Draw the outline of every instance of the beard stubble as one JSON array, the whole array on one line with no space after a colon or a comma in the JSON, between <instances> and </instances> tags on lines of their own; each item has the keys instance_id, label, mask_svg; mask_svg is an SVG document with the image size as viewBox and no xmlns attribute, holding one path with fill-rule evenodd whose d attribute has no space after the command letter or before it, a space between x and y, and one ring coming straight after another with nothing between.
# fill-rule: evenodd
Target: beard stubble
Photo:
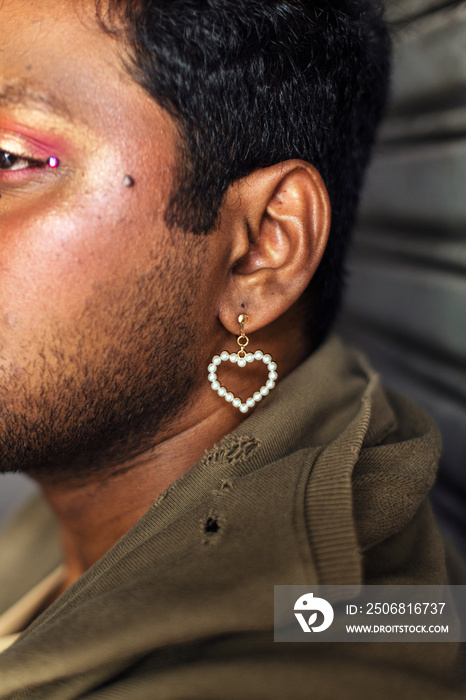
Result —
<instances>
[{"instance_id":1,"label":"beard stubble","mask_svg":"<svg viewBox=\"0 0 466 700\"><path fill-rule=\"evenodd\" d=\"M101 285L92 298L88 299L79 324L57 328L48 339L32 339L36 351L27 367L4 365L0 376L0 472L21 471L43 482L83 481L122 472L121 464L151 448L160 433L190 401L190 397L202 380L198 316L196 308L198 265L184 266L176 255L166 259L147 274L136 276L118 285Z\"/></svg>"}]
</instances>

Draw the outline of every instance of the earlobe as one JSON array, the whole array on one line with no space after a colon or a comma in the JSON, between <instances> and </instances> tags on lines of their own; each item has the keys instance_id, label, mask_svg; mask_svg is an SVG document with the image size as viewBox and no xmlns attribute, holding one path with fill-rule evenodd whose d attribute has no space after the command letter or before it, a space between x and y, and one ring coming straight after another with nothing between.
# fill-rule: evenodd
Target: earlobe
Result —
<instances>
[{"instance_id":1,"label":"earlobe","mask_svg":"<svg viewBox=\"0 0 466 700\"><path fill-rule=\"evenodd\" d=\"M271 323L288 310L301 296L309 284L320 262L327 243L330 227L330 204L328 194L320 174L310 164L293 159L255 172L238 183L237 188L240 203L237 226L233 233L237 238L237 249L241 251L241 255L232 266L228 287L228 298L222 306L221 321L229 329L234 327L239 313L246 310L254 327L251 331L261 328Z\"/></svg>"}]
</instances>

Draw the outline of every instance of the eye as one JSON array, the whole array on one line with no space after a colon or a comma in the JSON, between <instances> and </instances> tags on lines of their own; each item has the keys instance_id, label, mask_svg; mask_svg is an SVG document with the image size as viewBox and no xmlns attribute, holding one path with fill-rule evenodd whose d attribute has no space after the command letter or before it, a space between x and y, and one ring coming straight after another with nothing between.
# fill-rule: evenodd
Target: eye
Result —
<instances>
[{"instance_id":1,"label":"eye","mask_svg":"<svg viewBox=\"0 0 466 700\"><path fill-rule=\"evenodd\" d=\"M7 151L0 149L0 171L13 171L22 170L31 167L42 167L46 164L33 159L23 157Z\"/></svg>"}]
</instances>

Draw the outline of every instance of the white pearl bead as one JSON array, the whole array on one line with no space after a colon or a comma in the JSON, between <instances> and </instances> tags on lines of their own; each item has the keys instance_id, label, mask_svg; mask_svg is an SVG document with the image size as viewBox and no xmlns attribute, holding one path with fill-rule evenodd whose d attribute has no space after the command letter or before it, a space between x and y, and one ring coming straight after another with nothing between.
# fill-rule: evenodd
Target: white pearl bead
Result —
<instances>
[{"instance_id":1,"label":"white pearl bead","mask_svg":"<svg viewBox=\"0 0 466 700\"><path fill-rule=\"evenodd\" d=\"M277 368L277 364L274 362L270 362L268 365L268 370L271 371L275 371Z\"/></svg>"},{"instance_id":2,"label":"white pearl bead","mask_svg":"<svg viewBox=\"0 0 466 700\"><path fill-rule=\"evenodd\" d=\"M255 402L259 402L262 398L262 394L258 391L253 394L253 398Z\"/></svg>"},{"instance_id":3,"label":"white pearl bead","mask_svg":"<svg viewBox=\"0 0 466 700\"><path fill-rule=\"evenodd\" d=\"M247 353L245 358L248 363L250 363L254 361L254 354L250 353Z\"/></svg>"},{"instance_id":4,"label":"white pearl bead","mask_svg":"<svg viewBox=\"0 0 466 700\"><path fill-rule=\"evenodd\" d=\"M244 367L246 364L246 360L244 358L240 358L237 363L239 367Z\"/></svg>"},{"instance_id":5,"label":"white pearl bead","mask_svg":"<svg viewBox=\"0 0 466 700\"><path fill-rule=\"evenodd\" d=\"M217 355L212 358L212 363L217 366L221 364L221 360L219 356Z\"/></svg>"},{"instance_id":6,"label":"white pearl bead","mask_svg":"<svg viewBox=\"0 0 466 700\"><path fill-rule=\"evenodd\" d=\"M208 372L211 373L215 372L216 370L216 364L215 366L212 362L208 367Z\"/></svg>"},{"instance_id":7,"label":"white pearl bead","mask_svg":"<svg viewBox=\"0 0 466 700\"><path fill-rule=\"evenodd\" d=\"M246 400L246 402L247 406L251 408L254 407L255 403L255 400L251 397Z\"/></svg>"},{"instance_id":8,"label":"white pearl bead","mask_svg":"<svg viewBox=\"0 0 466 700\"><path fill-rule=\"evenodd\" d=\"M222 397L226 396L227 392L226 388L224 387L220 387L217 392L220 397Z\"/></svg>"},{"instance_id":9,"label":"white pearl bead","mask_svg":"<svg viewBox=\"0 0 466 700\"><path fill-rule=\"evenodd\" d=\"M268 380L266 383L266 387L270 390L274 388L275 386L275 382L271 380Z\"/></svg>"},{"instance_id":10,"label":"white pearl bead","mask_svg":"<svg viewBox=\"0 0 466 700\"><path fill-rule=\"evenodd\" d=\"M276 380L278 378L278 374L274 371L270 371L268 375L268 378L271 380Z\"/></svg>"},{"instance_id":11,"label":"white pearl bead","mask_svg":"<svg viewBox=\"0 0 466 700\"><path fill-rule=\"evenodd\" d=\"M233 399L232 404L235 407L240 407L241 405L241 400L237 397Z\"/></svg>"},{"instance_id":12,"label":"white pearl bead","mask_svg":"<svg viewBox=\"0 0 466 700\"><path fill-rule=\"evenodd\" d=\"M263 354L261 350L257 350L256 352L255 350L254 356L255 360L261 360L263 358Z\"/></svg>"},{"instance_id":13,"label":"white pearl bead","mask_svg":"<svg viewBox=\"0 0 466 700\"><path fill-rule=\"evenodd\" d=\"M220 383L217 381L215 381L211 383L211 386L214 391L218 391L218 390L220 387Z\"/></svg>"},{"instance_id":14,"label":"white pearl bead","mask_svg":"<svg viewBox=\"0 0 466 700\"><path fill-rule=\"evenodd\" d=\"M208 380L211 382L213 382L217 380L217 376L216 373L213 372L208 375Z\"/></svg>"},{"instance_id":15,"label":"white pearl bead","mask_svg":"<svg viewBox=\"0 0 466 700\"><path fill-rule=\"evenodd\" d=\"M230 392L228 392L225 396L225 400L228 402L232 402L234 398L234 394Z\"/></svg>"},{"instance_id":16,"label":"white pearl bead","mask_svg":"<svg viewBox=\"0 0 466 700\"><path fill-rule=\"evenodd\" d=\"M236 354L232 353L233 354L230 354L229 358L232 363L236 363L238 360L238 358Z\"/></svg>"},{"instance_id":17,"label":"white pearl bead","mask_svg":"<svg viewBox=\"0 0 466 700\"><path fill-rule=\"evenodd\" d=\"M239 408L239 410L243 413L245 413L249 410L247 404L241 404Z\"/></svg>"},{"instance_id":18,"label":"white pearl bead","mask_svg":"<svg viewBox=\"0 0 466 700\"><path fill-rule=\"evenodd\" d=\"M227 351L223 351L220 355L220 359L223 361L227 361L229 358L229 353Z\"/></svg>"},{"instance_id":19,"label":"white pearl bead","mask_svg":"<svg viewBox=\"0 0 466 700\"><path fill-rule=\"evenodd\" d=\"M264 355L262 359L265 364L269 364L272 360L271 356L267 354L265 355Z\"/></svg>"},{"instance_id":20,"label":"white pearl bead","mask_svg":"<svg viewBox=\"0 0 466 700\"><path fill-rule=\"evenodd\" d=\"M269 390L266 386L262 386L260 389L260 392L262 396L266 396L269 392Z\"/></svg>"}]
</instances>

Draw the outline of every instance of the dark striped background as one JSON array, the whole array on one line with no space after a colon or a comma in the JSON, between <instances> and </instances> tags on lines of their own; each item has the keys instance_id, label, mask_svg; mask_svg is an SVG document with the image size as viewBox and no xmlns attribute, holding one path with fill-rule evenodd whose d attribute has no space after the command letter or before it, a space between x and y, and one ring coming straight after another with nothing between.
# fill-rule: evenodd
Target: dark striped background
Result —
<instances>
[{"instance_id":1,"label":"dark striped background","mask_svg":"<svg viewBox=\"0 0 466 700\"><path fill-rule=\"evenodd\" d=\"M433 502L444 527L453 537L466 557L466 2L433 2L428 0L405 0L390 4L389 12L395 39L395 65L391 106L388 117L381 130L377 152L367 179L350 265L350 275L346 306L341 325L344 334L367 352L387 383L415 399L433 415L442 430L444 445L440 474L433 495Z\"/></svg>"}]
</instances>

